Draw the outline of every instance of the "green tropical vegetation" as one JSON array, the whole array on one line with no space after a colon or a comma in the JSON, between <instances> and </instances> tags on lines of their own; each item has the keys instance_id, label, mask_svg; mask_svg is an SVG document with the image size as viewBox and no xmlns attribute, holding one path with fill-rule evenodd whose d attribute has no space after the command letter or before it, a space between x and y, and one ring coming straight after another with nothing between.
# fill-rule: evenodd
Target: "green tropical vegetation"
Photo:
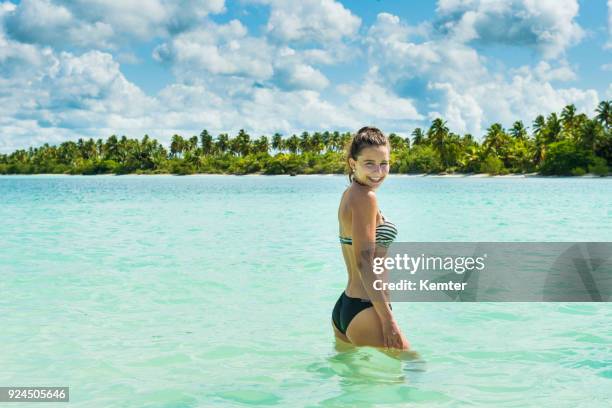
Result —
<instances>
[{"instance_id":1,"label":"green tropical vegetation","mask_svg":"<svg viewBox=\"0 0 612 408\"><path fill-rule=\"evenodd\" d=\"M187 138L174 134L168 148L146 135L141 140L113 135L106 139L69 141L53 147L46 143L42 146L17 150L9 154L0 154L0 174L30 174L47 173L70 174L153 174L168 173L180 175L198 173L239 174L257 173L264 174L310 174L343 173L345 169L344 152L352 134L324 131L284 137L277 133L270 138L263 135L255 139L243 130L233 137L225 133L213 137L206 129L198 135ZM415 128L409 138L390 133L389 138L392 146L391 173L488 173L494 175L512 173L538 173L546 175L582 175L588 173L607 175L612 164L611 101L601 101L592 118L583 113L577 114L575 105L567 105L560 114L553 112L547 116L537 115L530 127L518 120L508 130L498 123L491 124L479 143L471 134L461 135L451 132L442 118L435 118L428 129Z\"/></svg>"}]
</instances>

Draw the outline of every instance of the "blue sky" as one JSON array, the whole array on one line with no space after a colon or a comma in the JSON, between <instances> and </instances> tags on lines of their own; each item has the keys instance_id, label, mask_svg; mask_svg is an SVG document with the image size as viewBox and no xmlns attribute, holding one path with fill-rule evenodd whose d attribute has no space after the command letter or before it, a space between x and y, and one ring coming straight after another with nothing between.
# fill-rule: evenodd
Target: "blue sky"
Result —
<instances>
[{"instance_id":1,"label":"blue sky","mask_svg":"<svg viewBox=\"0 0 612 408\"><path fill-rule=\"evenodd\" d=\"M386 131L408 135L416 127L426 127L436 116L444 117L452 131L481 137L491 123L499 122L507 127L519 118L529 125L537 114L560 110L569 102L590 115L599 101L612 98L612 0L441 0L437 1L235 0L122 0L42 0L0 1L0 152L85 137L105 138L112 134L140 137L146 133L166 144L175 132L189 137L205 128L215 134L243 129L255 136L279 132L285 136L305 130L353 130L370 123Z\"/></svg>"}]
</instances>

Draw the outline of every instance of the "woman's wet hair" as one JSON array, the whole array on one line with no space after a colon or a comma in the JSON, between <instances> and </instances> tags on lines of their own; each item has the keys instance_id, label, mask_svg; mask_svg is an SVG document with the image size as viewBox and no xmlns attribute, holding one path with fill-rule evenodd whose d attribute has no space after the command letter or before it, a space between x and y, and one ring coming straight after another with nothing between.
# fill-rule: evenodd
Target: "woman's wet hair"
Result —
<instances>
[{"instance_id":1,"label":"woman's wet hair","mask_svg":"<svg viewBox=\"0 0 612 408\"><path fill-rule=\"evenodd\" d=\"M357 161L357 157L364 148L372 146L382 146L387 145L390 149L390 144L386 136L378 128L372 127L362 127L350 140L347 145L346 152L346 163L349 181L349 182L353 182L353 171L348 160L351 158Z\"/></svg>"}]
</instances>

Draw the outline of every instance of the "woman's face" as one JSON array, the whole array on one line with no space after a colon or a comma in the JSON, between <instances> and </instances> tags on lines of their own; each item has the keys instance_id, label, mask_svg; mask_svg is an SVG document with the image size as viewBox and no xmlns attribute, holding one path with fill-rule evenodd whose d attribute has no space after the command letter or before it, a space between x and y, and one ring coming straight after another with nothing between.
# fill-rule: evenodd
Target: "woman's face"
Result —
<instances>
[{"instance_id":1,"label":"woman's face","mask_svg":"<svg viewBox=\"0 0 612 408\"><path fill-rule=\"evenodd\" d=\"M360 183L369 186L374 189L380 186L389 172L389 149L387 145L377 146L370 146L363 148L358 155L356 160L349 158L349 164L354 170L353 177Z\"/></svg>"}]
</instances>

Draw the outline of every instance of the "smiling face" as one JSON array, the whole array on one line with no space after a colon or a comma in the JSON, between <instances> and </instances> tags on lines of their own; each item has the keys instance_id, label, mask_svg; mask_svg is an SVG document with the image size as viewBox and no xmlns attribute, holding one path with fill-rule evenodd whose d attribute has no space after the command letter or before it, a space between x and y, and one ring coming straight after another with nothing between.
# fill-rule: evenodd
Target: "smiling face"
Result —
<instances>
[{"instance_id":1,"label":"smiling face","mask_svg":"<svg viewBox=\"0 0 612 408\"><path fill-rule=\"evenodd\" d=\"M375 189L379 187L389 173L389 158L390 154L388 145L367 146L361 150L356 159L349 158L349 164L354 170L353 176L357 182Z\"/></svg>"}]
</instances>

